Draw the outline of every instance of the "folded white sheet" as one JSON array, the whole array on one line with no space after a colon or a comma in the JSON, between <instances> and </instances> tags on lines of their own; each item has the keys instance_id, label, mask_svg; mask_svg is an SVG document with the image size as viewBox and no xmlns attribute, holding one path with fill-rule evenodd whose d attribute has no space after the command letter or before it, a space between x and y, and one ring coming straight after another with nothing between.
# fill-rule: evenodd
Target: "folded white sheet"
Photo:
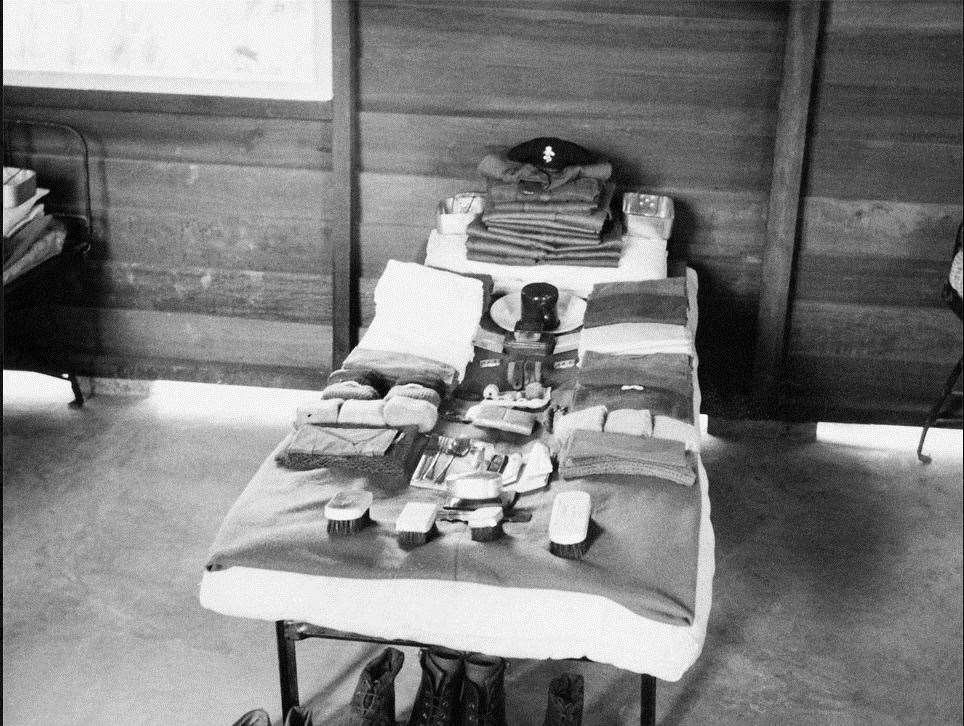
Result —
<instances>
[{"instance_id":1,"label":"folded white sheet","mask_svg":"<svg viewBox=\"0 0 964 726\"><path fill-rule=\"evenodd\" d=\"M570 290L582 297L588 296L595 284L605 282L660 279L667 277L667 257L666 240L655 237L624 236L624 247L618 268L613 268L558 265L503 265L494 263L473 261L467 258L466 235L444 235L433 229L427 243L426 264L459 272L468 272L492 275L497 293L517 290L531 282L548 282L562 289Z\"/></svg>"},{"instance_id":2,"label":"folded white sheet","mask_svg":"<svg viewBox=\"0 0 964 726\"><path fill-rule=\"evenodd\" d=\"M460 379L464 378L465 370L474 355L472 340L482 315L483 289L481 281L417 264L390 260L374 291L376 314L359 344L360 348L410 354L444 363L458 371Z\"/></svg>"}]
</instances>

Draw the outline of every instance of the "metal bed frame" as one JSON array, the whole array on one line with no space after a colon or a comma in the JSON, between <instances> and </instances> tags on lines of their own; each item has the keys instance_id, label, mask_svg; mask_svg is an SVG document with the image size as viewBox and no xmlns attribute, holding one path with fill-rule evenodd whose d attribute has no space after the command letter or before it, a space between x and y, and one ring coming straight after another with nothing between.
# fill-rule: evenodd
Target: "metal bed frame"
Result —
<instances>
[{"instance_id":1,"label":"metal bed frame","mask_svg":"<svg viewBox=\"0 0 964 726\"><path fill-rule=\"evenodd\" d=\"M21 128L28 132L31 144L34 130L40 128L50 129L61 132L74 141L81 151L84 213L55 213L55 217L80 219L84 222L86 236L82 243L65 249L58 255L30 271L4 288L4 306L6 310L8 294L12 297L26 292L40 275L53 272L54 265L62 265L71 258L81 265L90 249L90 240L93 234L92 225L89 146L83 134L72 126L61 123L10 118L3 120L3 137L4 163L13 158L14 152L11 146L8 132L10 128ZM69 381L74 398L68 405L73 408L81 408L85 400L75 371L68 371L45 360L36 360L36 365L23 366L28 370ZM23 154L29 156L35 152L28 148Z\"/></svg>"},{"instance_id":2,"label":"metal bed frame","mask_svg":"<svg viewBox=\"0 0 964 726\"><path fill-rule=\"evenodd\" d=\"M275 630L277 643L282 710L283 721L291 709L299 705L296 645L298 641L313 638L339 641L371 643L380 645L425 648L433 647L433 645L415 641L385 639L330 629L301 622L285 620L275 622ZM656 678L647 674L640 674L640 726L655 726ZM590 661L585 658L565 660Z\"/></svg>"}]
</instances>

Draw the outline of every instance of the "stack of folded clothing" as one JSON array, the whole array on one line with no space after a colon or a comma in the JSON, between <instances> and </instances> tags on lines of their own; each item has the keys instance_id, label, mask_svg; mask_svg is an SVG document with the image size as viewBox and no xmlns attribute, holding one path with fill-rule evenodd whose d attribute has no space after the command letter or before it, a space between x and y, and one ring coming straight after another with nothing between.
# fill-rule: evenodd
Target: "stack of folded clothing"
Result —
<instances>
[{"instance_id":1,"label":"stack of folded clothing","mask_svg":"<svg viewBox=\"0 0 964 726\"><path fill-rule=\"evenodd\" d=\"M359 474L381 474L407 476L414 466L421 452L419 438L413 429L332 427L307 424L297 427L288 435L279 447L275 456L277 462L287 468L301 470L320 468L348 468Z\"/></svg>"},{"instance_id":2,"label":"stack of folded clothing","mask_svg":"<svg viewBox=\"0 0 964 726\"><path fill-rule=\"evenodd\" d=\"M555 138L539 138L520 144L504 154L488 154L480 163L479 170L488 185L482 217L469 224L466 246L469 260L511 265L556 265L618 267L622 250L621 227L610 210L615 187L608 181L612 171L610 163L598 159L578 145Z\"/></svg>"},{"instance_id":3,"label":"stack of folded clothing","mask_svg":"<svg viewBox=\"0 0 964 726\"><path fill-rule=\"evenodd\" d=\"M554 432L570 462L561 468L564 475L577 476L606 471L603 461L609 456L620 471L627 472L637 464L625 464L629 450L648 461L653 450L664 451L658 441L677 443L684 451L699 449L699 437L695 419L694 380L695 352L694 346L695 318L691 304L695 297L695 279L690 277L640 282L622 282L597 285L589 296L580 341L580 363L570 412L554 421ZM573 455L572 447L576 433L581 447ZM591 454L591 446L599 446L598 456Z\"/></svg>"},{"instance_id":4,"label":"stack of folded clothing","mask_svg":"<svg viewBox=\"0 0 964 726\"><path fill-rule=\"evenodd\" d=\"M576 430L568 439L559 457L561 475L567 479L612 474L656 477L690 487L696 480L694 463L687 455L683 442L605 432Z\"/></svg>"}]
</instances>

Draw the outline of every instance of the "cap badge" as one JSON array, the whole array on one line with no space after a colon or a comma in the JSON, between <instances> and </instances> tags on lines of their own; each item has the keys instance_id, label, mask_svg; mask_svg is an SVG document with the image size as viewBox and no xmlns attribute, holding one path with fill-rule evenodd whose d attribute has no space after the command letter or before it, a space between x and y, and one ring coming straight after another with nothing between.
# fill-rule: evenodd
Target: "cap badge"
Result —
<instances>
[{"instance_id":1,"label":"cap badge","mask_svg":"<svg viewBox=\"0 0 964 726\"><path fill-rule=\"evenodd\" d=\"M544 150L542 156L544 163L551 163L556 153L553 149L551 145L547 145Z\"/></svg>"}]
</instances>

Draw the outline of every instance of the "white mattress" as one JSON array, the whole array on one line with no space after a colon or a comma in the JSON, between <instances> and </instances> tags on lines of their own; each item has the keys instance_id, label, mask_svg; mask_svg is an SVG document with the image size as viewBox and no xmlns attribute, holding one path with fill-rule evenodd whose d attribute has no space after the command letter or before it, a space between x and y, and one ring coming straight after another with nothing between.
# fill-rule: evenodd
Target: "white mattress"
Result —
<instances>
[{"instance_id":1,"label":"white mattress","mask_svg":"<svg viewBox=\"0 0 964 726\"><path fill-rule=\"evenodd\" d=\"M698 468L701 503L696 593L693 624L685 627L647 619L605 597L569 591L501 587L463 582L406 579L384 580L336 578L244 567L204 573L200 586L200 601L203 607L227 615L272 621L292 620L374 637L415 641L510 658L543 659L583 658L676 682L697 659L703 647L712 600L715 540L711 523L707 474L700 458ZM700 397L694 356L694 420L699 420ZM691 309L696 310L696 275L688 269ZM695 316L689 325L695 334Z\"/></svg>"}]
</instances>

